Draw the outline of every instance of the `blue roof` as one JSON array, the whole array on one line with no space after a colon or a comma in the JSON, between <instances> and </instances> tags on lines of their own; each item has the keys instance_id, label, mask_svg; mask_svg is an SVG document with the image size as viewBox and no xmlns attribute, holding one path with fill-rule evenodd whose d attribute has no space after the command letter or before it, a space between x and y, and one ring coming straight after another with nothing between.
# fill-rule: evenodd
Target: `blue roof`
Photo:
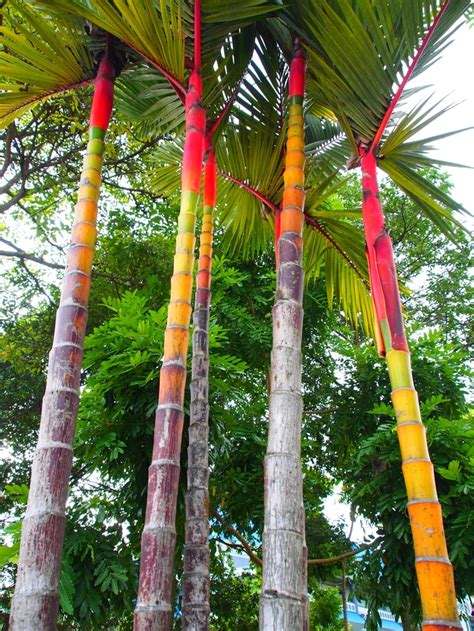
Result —
<instances>
[{"instance_id":1,"label":"blue roof","mask_svg":"<svg viewBox=\"0 0 474 631\"><path fill-rule=\"evenodd\" d=\"M396 631L402 631L403 627L400 623L383 618L381 619L382 625L381 629L386 629ZM356 612L348 611L347 614L348 622L355 623L365 626L365 618ZM343 617L342 611L338 617L341 618Z\"/></svg>"}]
</instances>

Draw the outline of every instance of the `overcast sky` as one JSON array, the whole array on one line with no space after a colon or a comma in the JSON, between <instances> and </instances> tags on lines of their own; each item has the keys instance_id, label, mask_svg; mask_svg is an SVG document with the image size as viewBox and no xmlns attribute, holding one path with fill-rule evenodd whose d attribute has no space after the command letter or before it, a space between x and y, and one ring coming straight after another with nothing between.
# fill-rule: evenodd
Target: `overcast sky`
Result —
<instances>
[{"instance_id":1,"label":"overcast sky","mask_svg":"<svg viewBox=\"0 0 474 631\"><path fill-rule=\"evenodd\" d=\"M472 61L474 57L474 27L462 26L454 36L453 43L444 51L442 56L433 67L411 82L408 86L432 84L433 100L437 101L445 97L448 104L461 102L458 106L442 116L428 127L429 136L474 125L474 83L472 69ZM474 168L474 129L458 135L438 141L440 149L434 153L437 158L467 165ZM474 171L470 169L448 168L454 184L453 197L474 215Z\"/></svg>"}]
</instances>

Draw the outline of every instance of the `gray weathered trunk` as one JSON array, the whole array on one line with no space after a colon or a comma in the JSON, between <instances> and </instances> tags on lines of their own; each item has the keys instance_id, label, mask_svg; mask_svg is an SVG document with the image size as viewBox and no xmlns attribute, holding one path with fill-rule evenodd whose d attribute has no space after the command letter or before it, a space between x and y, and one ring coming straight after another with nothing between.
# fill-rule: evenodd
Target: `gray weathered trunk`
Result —
<instances>
[{"instance_id":1,"label":"gray weathered trunk","mask_svg":"<svg viewBox=\"0 0 474 631\"><path fill-rule=\"evenodd\" d=\"M193 347L188 458L183 586L183 604L182 627L183 631L208 631L210 606L209 546L208 539L209 532L208 451L208 430L209 404L208 400L209 380L209 355L208 348L211 293L212 241L212 214L215 201L215 162L211 149L205 167L204 190L204 207L200 246L195 303L193 318L194 326L192 342Z\"/></svg>"},{"instance_id":2,"label":"gray weathered trunk","mask_svg":"<svg viewBox=\"0 0 474 631\"><path fill-rule=\"evenodd\" d=\"M268 445L265 460L265 505L263 547L263 581L260 605L260 631L304 631L308 625L307 590L307 555L305 541L305 524L301 462L301 434L302 404L301 381L302 359L301 348L303 317L302 303L304 280L302 265L302 237L304 221L304 159L303 104L305 63L303 50L297 40L290 69L288 138L285 162L285 186L280 219L281 235L277 235L277 288L273 314L273 343L271 366Z\"/></svg>"}]
</instances>

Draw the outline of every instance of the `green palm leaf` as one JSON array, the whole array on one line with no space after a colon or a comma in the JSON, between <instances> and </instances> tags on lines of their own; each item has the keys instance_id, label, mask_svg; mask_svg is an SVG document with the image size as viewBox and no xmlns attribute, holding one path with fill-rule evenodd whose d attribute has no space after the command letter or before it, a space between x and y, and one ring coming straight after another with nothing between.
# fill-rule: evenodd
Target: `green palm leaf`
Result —
<instances>
[{"instance_id":1,"label":"green palm leaf","mask_svg":"<svg viewBox=\"0 0 474 631\"><path fill-rule=\"evenodd\" d=\"M386 3L369 0L299 0L296 4L296 10L291 12L295 25L303 24L303 34L308 44L308 66L311 76L311 98L334 111L342 127L355 146L358 136L370 139L374 136L411 60L442 4L441 0L417 2L410 0L394 0ZM468 0L453 0L444 14L426 48L417 68L419 73L437 57L445 44L453 26L468 6Z\"/></svg>"},{"instance_id":2,"label":"green palm leaf","mask_svg":"<svg viewBox=\"0 0 474 631\"><path fill-rule=\"evenodd\" d=\"M336 227L333 222L332 226L324 225L325 232L331 234L330 230L335 229L334 238L338 232L338 245L349 259L360 259L361 267L353 266L341 255L339 250L329 245L326 237L318 231L309 227L305 228L304 238L305 242L304 261L308 283L322 275L324 277L328 301L330 307L336 302L347 319L355 326L361 326L367 335L373 335L373 310L368 285L364 246L360 238L360 229L347 223L342 227L343 221Z\"/></svg>"},{"instance_id":3,"label":"green palm leaf","mask_svg":"<svg viewBox=\"0 0 474 631\"><path fill-rule=\"evenodd\" d=\"M159 71L152 67L142 65L124 71L119 77L116 83L115 103L118 116L124 120L133 123L135 132L141 139L147 140L172 134L181 135L184 129L184 105L168 81Z\"/></svg>"},{"instance_id":4,"label":"green palm leaf","mask_svg":"<svg viewBox=\"0 0 474 631\"><path fill-rule=\"evenodd\" d=\"M89 21L119 39L144 57L160 67L169 75L171 81L178 87L183 85L185 70L185 35L183 21L183 3L178 0L136 0L132 2L125 0L40 0L41 5L57 14L70 13Z\"/></svg>"},{"instance_id":5,"label":"green palm leaf","mask_svg":"<svg viewBox=\"0 0 474 631\"><path fill-rule=\"evenodd\" d=\"M91 79L94 75L93 62L87 48L86 36L77 21L70 18L52 19L26 7L25 3L15 0L11 0L4 15L3 24L0 28L1 39L0 62L0 126L4 127L33 107L39 101L70 89Z\"/></svg>"}]
</instances>

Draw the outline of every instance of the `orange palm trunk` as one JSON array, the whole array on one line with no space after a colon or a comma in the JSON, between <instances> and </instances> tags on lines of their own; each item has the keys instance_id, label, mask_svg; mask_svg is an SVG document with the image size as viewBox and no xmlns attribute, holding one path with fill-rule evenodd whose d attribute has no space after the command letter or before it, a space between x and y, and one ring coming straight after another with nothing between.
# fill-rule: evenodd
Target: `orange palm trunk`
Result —
<instances>
[{"instance_id":1,"label":"orange palm trunk","mask_svg":"<svg viewBox=\"0 0 474 631\"><path fill-rule=\"evenodd\" d=\"M149 469L147 505L144 529L142 534L139 588L133 628L137 631L168 631L171 627L172 617L173 565L176 540L175 520L180 470L180 456L184 414L184 401L187 370L186 366L189 341L189 328L192 309L192 297L196 210L199 196L205 136L205 112L201 105L202 85L200 71L200 2L195 0L195 67L190 76L185 105L186 111L186 132L183 159L181 205L179 217L167 326L165 333L163 365L160 374L159 396L156 414L152 462Z\"/></svg>"},{"instance_id":2,"label":"orange palm trunk","mask_svg":"<svg viewBox=\"0 0 474 631\"><path fill-rule=\"evenodd\" d=\"M379 353L386 358L392 389L392 399L397 421L397 431L402 457L402 467L408 498L408 508L416 558L416 569L423 611L423 630L428 631L442 631L461 627L458 617L452 565L449 560L444 534L441 510L436 491L433 466L429 457L425 428L421 419L418 398L413 382L408 344L405 335L396 270L390 236L385 228L376 175L376 159L372 151L361 151L363 199L363 216L371 287L374 306L377 344Z\"/></svg>"},{"instance_id":3,"label":"orange palm trunk","mask_svg":"<svg viewBox=\"0 0 474 631\"><path fill-rule=\"evenodd\" d=\"M84 338L88 312L87 308L91 281L91 272L96 236L96 224L104 147L104 140L112 109L114 68L105 55L98 68L91 112L88 144L81 179L59 308L57 312L53 345L50 353L46 391L44 396L38 442L33 461L27 512L23 523L18 571L10 618L10 629L16 631L55 630L59 599L58 588L65 524L65 507L73 454L72 445L77 415Z\"/></svg>"}]
</instances>

